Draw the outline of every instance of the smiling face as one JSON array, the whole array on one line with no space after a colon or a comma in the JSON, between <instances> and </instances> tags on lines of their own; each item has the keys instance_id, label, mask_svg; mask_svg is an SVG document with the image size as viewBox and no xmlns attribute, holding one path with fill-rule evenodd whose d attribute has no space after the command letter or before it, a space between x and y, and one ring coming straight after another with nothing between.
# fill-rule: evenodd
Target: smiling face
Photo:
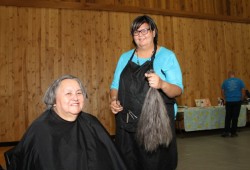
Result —
<instances>
[{"instance_id":1,"label":"smiling face","mask_svg":"<svg viewBox=\"0 0 250 170\"><path fill-rule=\"evenodd\" d=\"M82 111L84 104L84 98L83 93L77 81L73 79L64 79L60 84L57 90L56 91L56 97L54 109L57 114L63 119L69 121L73 121L77 118L78 114Z\"/></svg>"},{"instance_id":2,"label":"smiling face","mask_svg":"<svg viewBox=\"0 0 250 170\"><path fill-rule=\"evenodd\" d=\"M150 28L148 24L146 23L142 24L135 32L140 33L137 35L133 35L134 41L136 43L137 47L142 48L148 48L155 44L154 43L155 31L150 30L149 28ZM146 31L146 35L145 33Z\"/></svg>"}]
</instances>

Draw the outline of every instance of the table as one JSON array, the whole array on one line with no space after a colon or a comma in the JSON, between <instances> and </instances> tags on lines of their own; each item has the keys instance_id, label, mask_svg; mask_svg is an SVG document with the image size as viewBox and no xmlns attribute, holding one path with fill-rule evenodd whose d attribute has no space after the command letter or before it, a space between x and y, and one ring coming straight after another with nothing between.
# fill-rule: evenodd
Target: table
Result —
<instances>
[{"instance_id":1,"label":"table","mask_svg":"<svg viewBox=\"0 0 250 170\"><path fill-rule=\"evenodd\" d=\"M189 131L207 130L224 128L225 114L225 107L223 106L214 106L210 107L194 107L178 109L178 114L183 114L184 120L184 130L188 132ZM238 127L242 127L246 126L246 117L247 107L250 107L246 105L242 105L238 121Z\"/></svg>"}]
</instances>

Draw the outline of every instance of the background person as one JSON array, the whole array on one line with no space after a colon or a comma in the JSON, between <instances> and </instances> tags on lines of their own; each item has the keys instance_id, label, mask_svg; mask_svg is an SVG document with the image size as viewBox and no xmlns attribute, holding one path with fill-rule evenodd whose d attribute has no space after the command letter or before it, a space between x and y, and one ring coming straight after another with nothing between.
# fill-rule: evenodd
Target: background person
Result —
<instances>
[{"instance_id":1,"label":"background person","mask_svg":"<svg viewBox=\"0 0 250 170\"><path fill-rule=\"evenodd\" d=\"M226 137L231 135L231 137L233 137L238 136L237 131L238 117L239 117L242 101L244 100L245 96L245 87L244 82L240 79L235 77L235 75L234 71L229 71L228 74L229 79L224 80L221 87L222 97L224 98L226 111L225 121L225 125L224 132L222 135L222 137Z\"/></svg>"},{"instance_id":2,"label":"background person","mask_svg":"<svg viewBox=\"0 0 250 170\"><path fill-rule=\"evenodd\" d=\"M129 170L171 170L177 168L177 151L174 120L175 113L174 109L175 101L175 97L181 95L183 87L182 82L182 73L178 62L174 53L164 47L158 45L158 30L154 21L149 16L143 15L145 16L138 16L133 22L130 30L135 48L122 54L119 60L115 71L110 93L111 102L110 107L116 118L116 136L115 141L118 147L121 151L129 167ZM136 133L138 121L146 95L150 87L158 89L164 101L168 116L169 116L173 138L168 147L163 146L159 146L157 150L150 152L146 151L144 147L140 146L136 140ZM145 73L153 67L154 73Z\"/></svg>"},{"instance_id":3,"label":"background person","mask_svg":"<svg viewBox=\"0 0 250 170\"><path fill-rule=\"evenodd\" d=\"M43 114L32 123L27 131L14 150L11 162L10 169L21 170L126 170L125 164L118 153L114 144L106 130L95 117L82 111L86 96L86 92L80 80L72 75L65 75L54 81L45 94L44 99L47 109Z\"/></svg>"}]
</instances>

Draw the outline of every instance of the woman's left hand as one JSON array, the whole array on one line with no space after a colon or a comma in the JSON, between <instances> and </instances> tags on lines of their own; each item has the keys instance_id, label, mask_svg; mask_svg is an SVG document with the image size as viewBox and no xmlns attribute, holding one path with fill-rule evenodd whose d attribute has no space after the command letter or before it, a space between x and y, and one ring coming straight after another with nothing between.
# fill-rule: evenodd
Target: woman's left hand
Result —
<instances>
[{"instance_id":1,"label":"woman's left hand","mask_svg":"<svg viewBox=\"0 0 250 170\"><path fill-rule=\"evenodd\" d=\"M149 83L149 86L156 89L160 89L162 84L162 80L157 74L153 73L145 73L145 77L146 77Z\"/></svg>"}]
</instances>

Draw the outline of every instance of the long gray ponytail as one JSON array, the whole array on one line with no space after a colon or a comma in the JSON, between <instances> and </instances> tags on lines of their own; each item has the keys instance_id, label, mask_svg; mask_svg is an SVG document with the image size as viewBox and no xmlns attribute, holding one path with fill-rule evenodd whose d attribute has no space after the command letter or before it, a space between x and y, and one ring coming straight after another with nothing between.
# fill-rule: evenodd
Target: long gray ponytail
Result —
<instances>
[{"instance_id":1,"label":"long gray ponytail","mask_svg":"<svg viewBox=\"0 0 250 170\"><path fill-rule=\"evenodd\" d=\"M167 147L170 143L172 139L173 136L169 117L167 113L166 107L161 95L157 89L150 87L148 91L143 105L141 114L138 123L138 125L136 133L136 137L138 144L144 146L145 150L151 152L157 149L160 145L164 145Z\"/></svg>"}]
</instances>

